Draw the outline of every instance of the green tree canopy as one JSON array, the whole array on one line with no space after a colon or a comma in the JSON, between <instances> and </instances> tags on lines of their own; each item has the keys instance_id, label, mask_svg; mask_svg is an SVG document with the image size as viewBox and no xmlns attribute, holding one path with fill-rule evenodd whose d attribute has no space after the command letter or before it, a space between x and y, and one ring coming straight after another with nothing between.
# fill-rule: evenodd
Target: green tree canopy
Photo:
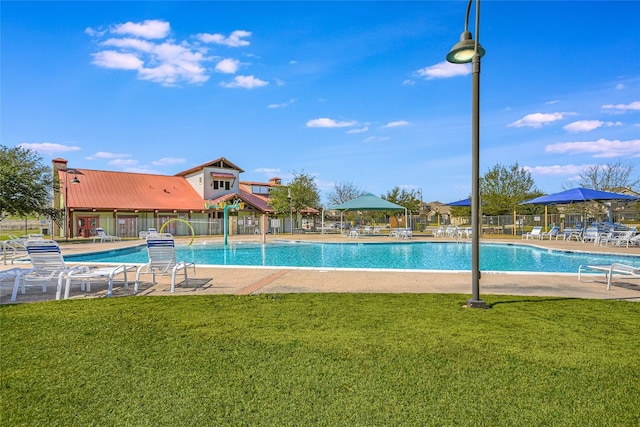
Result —
<instances>
[{"instance_id":1,"label":"green tree canopy","mask_svg":"<svg viewBox=\"0 0 640 427\"><path fill-rule=\"evenodd\" d=\"M529 171L523 168L516 163L508 167L498 164L491 169L481 178L480 185L480 191L482 203L482 212L486 215L501 215L510 214L515 210L520 212L531 213L537 212L540 208L539 206L524 206L519 204L523 201L543 195L541 191L536 188L535 183Z\"/></svg>"},{"instance_id":2,"label":"green tree canopy","mask_svg":"<svg viewBox=\"0 0 640 427\"><path fill-rule=\"evenodd\" d=\"M270 198L270 204L277 213L300 212L307 208L313 208L318 209L320 204L320 198L318 189L314 178L310 175L303 172L298 173L294 172L292 181L286 186L275 187L271 189Z\"/></svg>"},{"instance_id":3,"label":"green tree canopy","mask_svg":"<svg viewBox=\"0 0 640 427\"><path fill-rule=\"evenodd\" d=\"M42 158L37 152L19 147L10 148L0 144L0 211L4 214L19 216L25 216L35 214L52 214L51 202L52 190L54 182L51 169L42 163Z\"/></svg>"},{"instance_id":4,"label":"green tree canopy","mask_svg":"<svg viewBox=\"0 0 640 427\"><path fill-rule=\"evenodd\" d=\"M410 191L396 186L385 194L381 196L381 198L404 207L408 210L409 213L419 213L421 206L420 193L414 189ZM389 215L402 215L403 213L396 211L389 212Z\"/></svg>"}]
</instances>

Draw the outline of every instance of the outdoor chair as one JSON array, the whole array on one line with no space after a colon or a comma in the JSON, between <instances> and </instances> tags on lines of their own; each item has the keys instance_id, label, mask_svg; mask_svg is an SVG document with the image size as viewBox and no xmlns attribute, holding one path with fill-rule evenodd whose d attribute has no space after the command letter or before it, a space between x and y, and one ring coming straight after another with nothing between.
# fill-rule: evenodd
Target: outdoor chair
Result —
<instances>
[{"instance_id":1,"label":"outdoor chair","mask_svg":"<svg viewBox=\"0 0 640 427\"><path fill-rule=\"evenodd\" d=\"M174 237L168 233L158 233L156 234L147 236L147 246L149 262L137 269L134 290L134 294L138 294L138 288L141 274L152 274L152 284L155 284L155 279L156 275L171 275L171 293L175 292L176 276L178 271L183 270L185 284L188 284L188 268L193 268L194 276L196 272L196 264L183 261L177 261L176 256Z\"/></svg>"},{"instance_id":2,"label":"outdoor chair","mask_svg":"<svg viewBox=\"0 0 640 427\"><path fill-rule=\"evenodd\" d=\"M542 230L542 226L534 226L532 230L531 231L524 234L522 236L523 239L541 239Z\"/></svg>"},{"instance_id":3,"label":"outdoor chair","mask_svg":"<svg viewBox=\"0 0 640 427\"><path fill-rule=\"evenodd\" d=\"M543 240L547 237L548 237L550 241L551 239L555 237L556 241L560 235L560 227L558 226L554 226L547 232L542 232L540 235L540 239Z\"/></svg>"},{"instance_id":4,"label":"outdoor chair","mask_svg":"<svg viewBox=\"0 0 640 427\"><path fill-rule=\"evenodd\" d=\"M53 240L26 240L25 246L33 268L17 273L12 294L11 301L15 301L17 297L18 289L21 289L21 293L25 294L27 286L36 286L41 287L43 292L46 292L48 283L57 279L58 283L56 293L56 299L60 299L63 280L69 275L93 272L93 279L103 279L112 278L111 275L117 273L120 267L104 267L100 268L83 265L71 267L67 266L62 256L59 245ZM68 297L70 282L68 279L65 291L65 298ZM82 289L85 289L85 280L82 283Z\"/></svg>"},{"instance_id":5,"label":"outdoor chair","mask_svg":"<svg viewBox=\"0 0 640 427\"><path fill-rule=\"evenodd\" d=\"M93 239L93 243L95 243L97 239L100 239L100 243L107 241L113 242L115 240L120 240L120 236L114 236L106 234L102 228L96 228L96 232L97 234Z\"/></svg>"}]
</instances>

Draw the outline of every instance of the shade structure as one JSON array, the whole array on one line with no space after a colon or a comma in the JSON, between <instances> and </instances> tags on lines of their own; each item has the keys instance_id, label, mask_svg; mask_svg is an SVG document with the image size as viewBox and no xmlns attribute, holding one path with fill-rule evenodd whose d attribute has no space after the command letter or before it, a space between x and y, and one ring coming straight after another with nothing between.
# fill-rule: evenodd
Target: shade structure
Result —
<instances>
[{"instance_id":1,"label":"shade structure","mask_svg":"<svg viewBox=\"0 0 640 427\"><path fill-rule=\"evenodd\" d=\"M584 202L591 201L611 201L615 200L628 201L635 201L640 200L640 197L623 194L590 189L578 187L557 193L539 197L522 202L519 204L537 204L542 205L563 204Z\"/></svg>"},{"instance_id":2,"label":"shade structure","mask_svg":"<svg viewBox=\"0 0 640 427\"><path fill-rule=\"evenodd\" d=\"M471 205L471 199L469 198L465 199L464 199L449 203L445 204L446 206L459 207L470 207Z\"/></svg>"},{"instance_id":3,"label":"shade structure","mask_svg":"<svg viewBox=\"0 0 640 427\"><path fill-rule=\"evenodd\" d=\"M358 210L405 210L405 207L388 201L371 194L366 194L344 203L328 207L327 210L339 210L343 211Z\"/></svg>"}]
</instances>

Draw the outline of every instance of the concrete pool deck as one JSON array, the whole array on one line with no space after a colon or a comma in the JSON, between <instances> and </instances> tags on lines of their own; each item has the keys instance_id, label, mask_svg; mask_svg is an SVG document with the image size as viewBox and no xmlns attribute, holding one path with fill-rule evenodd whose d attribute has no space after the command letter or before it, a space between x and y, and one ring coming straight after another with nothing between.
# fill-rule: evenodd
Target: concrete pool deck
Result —
<instances>
[{"instance_id":1,"label":"concrete pool deck","mask_svg":"<svg viewBox=\"0 0 640 427\"><path fill-rule=\"evenodd\" d=\"M292 268L238 267L198 267L195 278L190 278L186 285L179 279L174 295L196 295L217 294L240 295L275 293L322 292L381 293L458 293L468 297L471 292L471 273L463 273L378 270L347 270ZM607 290L603 274L588 276L593 282L579 282L576 273L482 273L480 284L480 298L491 295L536 296L595 299L621 299L640 302L640 280L615 276L611 290ZM481 242L526 244L562 250L607 253L640 256L640 247L603 247L588 243L557 240L524 240L520 238L493 238L483 238ZM334 234L279 234L267 236L267 242L278 240L301 240L323 242L396 242L385 236L367 236L356 240ZM61 243L61 251L66 255L128 247L145 244L142 240L125 240L105 243ZM151 285L149 275L144 275L139 295L170 296L170 277L158 276L156 285ZM56 285L51 283L44 294L39 288L29 287L26 294L18 293L17 303L54 300ZM91 293L79 291L79 286L72 287L71 298L93 298L106 296L106 283L102 281L93 282ZM125 290L120 275L114 285L114 296L133 296L134 271L129 273L129 288ZM0 282L0 304L9 303L14 281L9 280ZM452 239L415 235L413 241L456 241ZM242 236L230 236L230 241L261 241L261 236ZM223 242L222 236L196 238L196 242L201 241ZM27 269L31 265L27 264L0 265L0 271L19 266ZM191 238L176 238L177 243L188 243Z\"/></svg>"}]
</instances>

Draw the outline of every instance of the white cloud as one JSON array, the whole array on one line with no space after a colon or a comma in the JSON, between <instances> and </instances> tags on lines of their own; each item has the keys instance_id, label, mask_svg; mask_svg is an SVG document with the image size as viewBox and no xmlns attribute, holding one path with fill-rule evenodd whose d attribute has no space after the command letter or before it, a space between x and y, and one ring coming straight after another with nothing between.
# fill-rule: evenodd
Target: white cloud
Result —
<instances>
[{"instance_id":1,"label":"white cloud","mask_svg":"<svg viewBox=\"0 0 640 427\"><path fill-rule=\"evenodd\" d=\"M228 74L235 74L238 70L240 66L240 62L235 59L227 58L220 61L216 64L215 71Z\"/></svg>"},{"instance_id":2,"label":"white cloud","mask_svg":"<svg viewBox=\"0 0 640 427\"><path fill-rule=\"evenodd\" d=\"M616 91L617 90L624 90L626 88L624 84L620 83L615 86Z\"/></svg>"},{"instance_id":3,"label":"white cloud","mask_svg":"<svg viewBox=\"0 0 640 427\"><path fill-rule=\"evenodd\" d=\"M138 161L131 159L115 159L108 162L108 165L119 167L124 167L133 166L138 164Z\"/></svg>"},{"instance_id":4,"label":"white cloud","mask_svg":"<svg viewBox=\"0 0 640 427\"><path fill-rule=\"evenodd\" d=\"M183 158L179 158L165 157L158 160L150 162L156 166L163 166L179 164L183 164L187 161Z\"/></svg>"},{"instance_id":5,"label":"white cloud","mask_svg":"<svg viewBox=\"0 0 640 427\"><path fill-rule=\"evenodd\" d=\"M251 37L252 33L248 31L237 30L234 31L227 37L221 34L217 34L201 33L196 36L199 40L205 43L210 43L224 45L230 47L238 47L247 46L251 43L243 38Z\"/></svg>"},{"instance_id":6,"label":"white cloud","mask_svg":"<svg viewBox=\"0 0 640 427\"><path fill-rule=\"evenodd\" d=\"M556 104L560 102L559 100L552 100L545 103L547 105L552 105Z\"/></svg>"},{"instance_id":7,"label":"white cloud","mask_svg":"<svg viewBox=\"0 0 640 427\"><path fill-rule=\"evenodd\" d=\"M168 36L170 29L170 25L167 21L153 20L146 20L141 23L136 23L130 22L115 25L111 30L112 33L119 34L127 34L148 39L160 39Z\"/></svg>"},{"instance_id":8,"label":"white cloud","mask_svg":"<svg viewBox=\"0 0 640 427\"><path fill-rule=\"evenodd\" d=\"M530 167L532 166L524 166L523 169L527 170L533 175L550 175L554 176L563 175L570 175L579 174L583 171L586 166L574 165L571 164L567 165L538 166Z\"/></svg>"},{"instance_id":9,"label":"white cloud","mask_svg":"<svg viewBox=\"0 0 640 427\"><path fill-rule=\"evenodd\" d=\"M345 133L352 134L363 133L368 131L369 130L368 126L365 126L365 127L354 129L349 130Z\"/></svg>"},{"instance_id":10,"label":"white cloud","mask_svg":"<svg viewBox=\"0 0 640 427\"><path fill-rule=\"evenodd\" d=\"M94 60L93 63L99 67L117 69L134 70L138 70L142 69L144 62L135 55L131 53L122 53L109 50L93 53Z\"/></svg>"},{"instance_id":11,"label":"white cloud","mask_svg":"<svg viewBox=\"0 0 640 427\"><path fill-rule=\"evenodd\" d=\"M288 107L297 101L295 98L288 99L290 100L280 103L269 104L267 108L271 109L284 108Z\"/></svg>"},{"instance_id":12,"label":"white cloud","mask_svg":"<svg viewBox=\"0 0 640 427\"><path fill-rule=\"evenodd\" d=\"M411 124L407 121L402 120L400 121L395 121L387 123L384 127L385 128L389 128L400 127L405 126Z\"/></svg>"},{"instance_id":13,"label":"white cloud","mask_svg":"<svg viewBox=\"0 0 640 427\"><path fill-rule=\"evenodd\" d=\"M562 154L581 154L583 153L592 154L594 158L632 157L640 157L640 139L624 141L616 140L600 139L596 141L569 142L547 145L544 152Z\"/></svg>"},{"instance_id":14,"label":"white cloud","mask_svg":"<svg viewBox=\"0 0 640 427\"><path fill-rule=\"evenodd\" d=\"M573 133L588 132L596 129L602 127L606 127L621 126L623 122L605 122L598 120L585 120L581 121L578 121L568 124L563 127L566 131Z\"/></svg>"},{"instance_id":15,"label":"white cloud","mask_svg":"<svg viewBox=\"0 0 640 427\"><path fill-rule=\"evenodd\" d=\"M383 142L388 140L391 138L387 137L371 136L369 137L364 139L365 144L366 143Z\"/></svg>"},{"instance_id":16,"label":"white cloud","mask_svg":"<svg viewBox=\"0 0 640 427\"><path fill-rule=\"evenodd\" d=\"M149 174L160 175L164 174L164 173L150 168L146 166L142 166L140 167L128 167L123 169L124 172L139 173Z\"/></svg>"},{"instance_id":17,"label":"white cloud","mask_svg":"<svg viewBox=\"0 0 640 427\"><path fill-rule=\"evenodd\" d=\"M272 177L276 174L280 173L281 170L277 168L269 168L264 167L260 168L257 168L253 170L253 172L267 175L271 177Z\"/></svg>"},{"instance_id":18,"label":"white cloud","mask_svg":"<svg viewBox=\"0 0 640 427\"><path fill-rule=\"evenodd\" d=\"M254 75L248 76L236 76L232 82L225 83L221 83L221 87L232 88L240 88L251 89L268 85L269 83L253 76Z\"/></svg>"},{"instance_id":19,"label":"white cloud","mask_svg":"<svg viewBox=\"0 0 640 427\"><path fill-rule=\"evenodd\" d=\"M307 127L321 128L337 128L350 127L358 124L354 121L338 121L328 118L319 118L317 119L309 120L306 124Z\"/></svg>"},{"instance_id":20,"label":"white cloud","mask_svg":"<svg viewBox=\"0 0 640 427\"><path fill-rule=\"evenodd\" d=\"M640 111L640 101L635 101L628 104L607 104L602 106L603 111L615 112L636 111Z\"/></svg>"},{"instance_id":21,"label":"white cloud","mask_svg":"<svg viewBox=\"0 0 640 427\"><path fill-rule=\"evenodd\" d=\"M152 52L154 48L155 44L149 41L131 38L124 38L120 39L116 38L110 38L101 43L101 45L106 46L111 46L120 48L125 49L130 49L137 50L143 52Z\"/></svg>"},{"instance_id":22,"label":"white cloud","mask_svg":"<svg viewBox=\"0 0 640 427\"><path fill-rule=\"evenodd\" d=\"M414 74L427 80L453 77L460 76L465 76L471 74L471 64L453 64L445 61L434 65L417 70Z\"/></svg>"},{"instance_id":23,"label":"white cloud","mask_svg":"<svg viewBox=\"0 0 640 427\"><path fill-rule=\"evenodd\" d=\"M413 86L417 83L413 80L409 79L405 80L402 83L403 86Z\"/></svg>"},{"instance_id":24,"label":"white cloud","mask_svg":"<svg viewBox=\"0 0 640 427\"><path fill-rule=\"evenodd\" d=\"M35 151L41 153L51 154L63 152L79 151L81 148L77 146L70 146L61 144L44 142L46 143L24 143L18 144L18 146L27 149Z\"/></svg>"},{"instance_id":25,"label":"white cloud","mask_svg":"<svg viewBox=\"0 0 640 427\"><path fill-rule=\"evenodd\" d=\"M567 115L575 115L575 113L568 113L556 112L554 113L537 113L529 114L518 120L508 125L510 127L531 127L538 128L546 124L556 121L564 119Z\"/></svg>"},{"instance_id":26,"label":"white cloud","mask_svg":"<svg viewBox=\"0 0 640 427\"><path fill-rule=\"evenodd\" d=\"M86 160L105 159L109 159L126 158L132 156L129 154L123 154L107 152L96 152L96 153L90 156L85 157Z\"/></svg>"}]
</instances>

